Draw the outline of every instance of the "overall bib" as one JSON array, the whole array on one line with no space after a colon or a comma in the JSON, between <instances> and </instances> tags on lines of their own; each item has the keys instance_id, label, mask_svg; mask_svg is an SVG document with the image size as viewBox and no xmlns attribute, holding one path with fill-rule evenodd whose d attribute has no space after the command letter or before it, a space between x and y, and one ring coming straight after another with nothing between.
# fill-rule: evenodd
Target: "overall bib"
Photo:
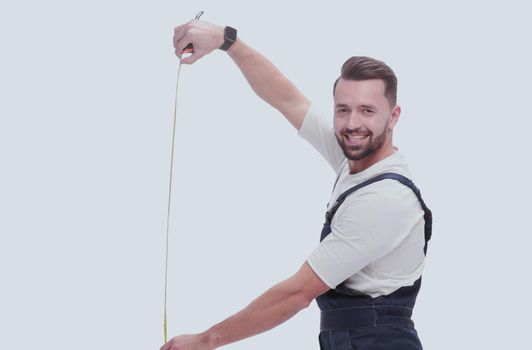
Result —
<instances>
[{"instance_id":1,"label":"overall bib","mask_svg":"<svg viewBox=\"0 0 532 350\"><path fill-rule=\"evenodd\" d=\"M411 286L403 287L388 295L380 296L376 298L349 289L342 284L316 298L317 303L321 311L320 333L319 337L320 349L325 350L421 350L422 346L411 318L412 312L421 283L421 277ZM385 173L370 179L346 191L339 196L336 203L326 214L326 219L321 235L321 242L331 231L331 222L334 215L347 196L359 189L375 182L387 179L393 179L412 189L419 201L424 212L425 225L424 229L425 239L424 253L426 254L427 244L431 237L432 227L432 213L426 206L417 187L407 178L401 175L393 173Z\"/></svg>"}]
</instances>

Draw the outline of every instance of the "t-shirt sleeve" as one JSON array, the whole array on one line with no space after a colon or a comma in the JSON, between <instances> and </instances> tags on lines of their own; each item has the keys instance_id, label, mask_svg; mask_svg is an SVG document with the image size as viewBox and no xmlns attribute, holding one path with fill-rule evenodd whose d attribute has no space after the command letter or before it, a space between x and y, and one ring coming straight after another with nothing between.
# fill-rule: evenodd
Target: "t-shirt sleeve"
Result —
<instances>
[{"instance_id":1,"label":"t-shirt sleeve","mask_svg":"<svg viewBox=\"0 0 532 350\"><path fill-rule=\"evenodd\" d=\"M372 189L366 188L359 190L356 196L352 195L346 198L345 202L341 205L333 218L331 225L331 232L315 249L307 259L308 263L321 280L331 288L334 288L375 260L385 255L391 251L410 233L412 226L410 219L412 215L402 204L400 197L406 199L412 196L409 189L399 184L390 184L388 180L383 180ZM397 192L390 194L389 190Z\"/></svg>"},{"instance_id":2,"label":"t-shirt sleeve","mask_svg":"<svg viewBox=\"0 0 532 350\"><path fill-rule=\"evenodd\" d=\"M333 168L336 173L345 157L340 147L337 142L333 129L332 121L324 119L311 105L306 115L302 125L298 132L299 135L313 146L326 160Z\"/></svg>"}]
</instances>

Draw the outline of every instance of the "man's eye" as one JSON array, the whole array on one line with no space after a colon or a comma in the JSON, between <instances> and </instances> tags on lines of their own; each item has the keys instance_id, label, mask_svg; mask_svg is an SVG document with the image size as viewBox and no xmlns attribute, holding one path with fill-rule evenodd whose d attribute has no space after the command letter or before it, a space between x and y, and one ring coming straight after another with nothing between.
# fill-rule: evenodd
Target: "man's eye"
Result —
<instances>
[{"instance_id":1,"label":"man's eye","mask_svg":"<svg viewBox=\"0 0 532 350\"><path fill-rule=\"evenodd\" d=\"M363 112L367 114L371 114L375 112L371 109L366 108L362 110L364 111Z\"/></svg>"},{"instance_id":2,"label":"man's eye","mask_svg":"<svg viewBox=\"0 0 532 350\"><path fill-rule=\"evenodd\" d=\"M341 108L336 111L339 113L343 113L347 112L347 109L345 108Z\"/></svg>"}]
</instances>

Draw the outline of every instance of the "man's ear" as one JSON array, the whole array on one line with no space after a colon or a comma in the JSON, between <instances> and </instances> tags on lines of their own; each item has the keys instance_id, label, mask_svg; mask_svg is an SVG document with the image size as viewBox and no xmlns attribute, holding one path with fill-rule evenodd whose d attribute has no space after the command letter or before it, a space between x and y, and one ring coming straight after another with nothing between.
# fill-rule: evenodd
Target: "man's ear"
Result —
<instances>
[{"instance_id":1,"label":"man's ear","mask_svg":"<svg viewBox=\"0 0 532 350\"><path fill-rule=\"evenodd\" d=\"M388 124L388 127L390 131L393 130L399 119L401 111L401 107L398 105L396 105L392 110L390 120Z\"/></svg>"}]
</instances>

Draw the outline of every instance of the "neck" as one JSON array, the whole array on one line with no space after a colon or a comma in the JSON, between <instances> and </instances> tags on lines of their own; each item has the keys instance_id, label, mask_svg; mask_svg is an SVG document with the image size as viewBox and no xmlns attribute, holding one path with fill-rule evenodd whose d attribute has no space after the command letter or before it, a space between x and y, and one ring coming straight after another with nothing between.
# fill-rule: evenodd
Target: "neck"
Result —
<instances>
[{"instance_id":1,"label":"neck","mask_svg":"<svg viewBox=\"0 0 532 350\"><path fill-rule=\"evenodd\" d=\"M349 174L355 174L365 170L380 161L391 155L396 152L396 148L395 148L391 141L384 145L375 152L369 156L363 159L359 160L348 160L349 170Z\"/></svg>"}]
</instances>

